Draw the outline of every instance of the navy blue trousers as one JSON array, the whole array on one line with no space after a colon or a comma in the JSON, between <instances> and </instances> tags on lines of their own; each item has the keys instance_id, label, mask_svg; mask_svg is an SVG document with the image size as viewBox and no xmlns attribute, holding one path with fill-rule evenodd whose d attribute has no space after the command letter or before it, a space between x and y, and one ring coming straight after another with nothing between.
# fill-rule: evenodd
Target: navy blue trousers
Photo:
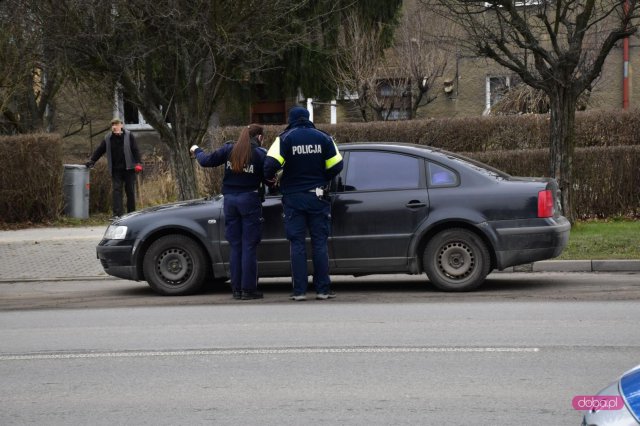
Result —
<instances>
[{"instance_id":1,"label":"navy blue trousers","mask_svg":"<svg viewBox=\"0 0 640 426\"><path fill-rule=\"evenodd\" d=\"M231 284L233 291L255 291L257 287L258 276L257 259L257 246L261 240L262 228L262 206L258 192L246 192L233 194L224 194L225 236L230 245L230 266Z\"/></svg>"},{"instance_id":2,"label":"navy blue trousers","mask_svg":"<svg viewBox=\"0 0 640 426\"><path fill-rule=\"evenodd\" d=\"M320 200L313 192L287 194L283 196L283 205L285 217L285 229L287 238L290 242L290 251L293 287L293 294L298 295L306 293L308 279L307 268L307 257L305 240L308 229L311 240L313 265L313 284L317 293L328 293L330 289L329 265L327 241L330 233L331 218L330 213L330 203L325 200Z\"/></svg>"}]
</instances>

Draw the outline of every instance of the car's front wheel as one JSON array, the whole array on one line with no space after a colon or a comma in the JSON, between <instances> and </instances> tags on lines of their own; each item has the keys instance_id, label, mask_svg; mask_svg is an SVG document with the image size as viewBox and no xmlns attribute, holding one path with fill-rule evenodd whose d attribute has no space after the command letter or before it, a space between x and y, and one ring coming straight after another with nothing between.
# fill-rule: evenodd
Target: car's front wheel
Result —
<instances>
[{"instance_id":1,"label":"car's front wheel","mask_svg":"<svg viewBox=\"0 0 640 426\"><path fill-rule=\"evenodd\" d=\"M431 238L424 251L423 262L424 268L431 283L438 288L445 291L468 291L476 288L483 283L486 276L489 272L490 264L490 256L486 245L477 234L465 229L455 228L440 232Z\"/></svg>"},{"instance_id":2,"label":"car's front wheel","mask_svg":"<svg viewBox=\"0 0 640 426\"><path fill-rule=\"evenodd\" d=\"M203 284L207 271L205 256L200 246L190 238L182 235L167 235L153 242L146 253L143 262L143 268L146 280L155 291L163 295L184 295L191 294L199 290Z\"/></svg>"}]
</instances>

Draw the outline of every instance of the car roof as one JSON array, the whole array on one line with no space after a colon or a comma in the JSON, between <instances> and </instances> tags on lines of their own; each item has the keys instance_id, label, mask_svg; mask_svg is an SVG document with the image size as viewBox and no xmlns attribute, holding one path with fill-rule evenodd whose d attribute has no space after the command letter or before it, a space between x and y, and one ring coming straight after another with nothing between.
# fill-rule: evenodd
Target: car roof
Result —
<instances>
[{"instance_id":1,"label":"car roof","mask_svg":"<svg viewBox=\"0 0 640 426\"><path fill-rule=\"evenodd\" d=\"M445 164L453 165L452 163L476 170L479 168L503 178L511 178L508 174L491 166L460 154L451 152L446 150L430 146L399 142L349 142L351 143L338 144L339 149L351 151L358 150L388 150L396 152L421 156L435 161L439 161Z\"/></svg>"},{"instance_id":2,"label":"car roof","mask_svg":"<svg viewBox=\"0 0 640 426\"><path fill-rule=\"evenodd\" d=\"M382 149L411 154L424 156L426 154L431 154L437 157L447 158L451 156L458 157L463 157L458 154L430 146L409 143L397 142L349 142L351 143L338 144L339 149L356 150L361 150Z\"/></svg>"},{"instance_id":3,"label":"car roof","mask_svg":"<svg viewBox=\"0 0 640 426\"><path fill-rule=\"evenodd\" d=\"M382 141L378 142L353 142L338 144L339 148L356 149L388 149L390 148L394 150L401 151L418 153L431 152L438 152L437 148L424 145L400 142L385 142Z\"/></svg>"}]
</instances>

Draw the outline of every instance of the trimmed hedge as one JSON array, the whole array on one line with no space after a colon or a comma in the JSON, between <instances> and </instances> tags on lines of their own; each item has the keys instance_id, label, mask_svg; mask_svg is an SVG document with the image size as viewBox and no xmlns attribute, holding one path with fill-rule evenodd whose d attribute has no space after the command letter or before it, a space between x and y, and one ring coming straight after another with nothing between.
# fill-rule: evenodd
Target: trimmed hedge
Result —
<instances>
[{"instance_id":1,"label":"trimmed hedge","mask_svg":"<svg viewBox=\"0 0 640 426\"><path fill-rule=\"evenodd\" d=\"M436 147L455 152L482 152L486 151L547 148L549 135L549 116L545 113L513 116L493 116L401 121L358 123L318 124L318 128L331 134L337 143L387 141L414 143ZM640 109L631 111L600 111L578 112L576 116L576 147L635 145L640 145ZM243 127L221 127L212 136L213 146L220 146L224 141L237 139ZM285 126L265 126L265 139L269 145Z\"/></svg>"},{"instance_id":2,"label":"trimmed hedge","mask_svg":"<svg viewBox=\"0 0 640 426\"><path fill-rule=\"evenodd\" d=\"M24 222L45 222L54 220L58 218L63 206L63 197L62 182L64 170L62 159L62 153L61 136L54 134L31 134L29 135L7 136L0 137L0 221L7 223Z\"/></svg>"},{"instance_id":3,"label":"trimmed hedge","mask_svg":"<svg viewBox=\"0 0 640 426\"><path fill-rule=\"evenodd\" d=\"M640 146L614 146L610 147L593 147L576 149L573 161L573 172L574 204L578 218L629 216L640 218ZM473 153L464 154L515 176L549 176L549 153L547 148L536 150L526 150Z\"/></svg>"},{"instance_id":4,"label":"trimmed hedge","mask_svg":"<svg viewBox=\"0 0 640 426\"><path fill-rule=\"evenodd\" d=\"M333 135L338 143L376 141L393 141L423 144L469 155L514 175L548 176L548 115L524 115L518 116L476 117L388 122L320 124L319 128ZM574 162L575 207L580 217L640 216L640 111L593 111L576 113L576 151ZM15 136L0 136L0 222L47 222L58 218L63 206L62 178L63 172L61 138L53 133ZM106 162L101 162L91 171L90 212L109 212L111 207L111 180L106 168ZM225 140L236 140L243 126L218 128L210 137L210 149L220 146ZM201 173L200 184L211 191L220 185L221 173ZM267 147L285 126L265 126Z\"/></svg>"},{"instance_id":5,"label":"trimmed hedge","mask_svg":"<svg viewBox=\"0 0 640 426\"><path fill-rule=\"evenodd\" d=\"M455 152L461 152L513 175L528 176L549 176L549 150L548 145L549 115L532 115L475 117L387 122L319 124L318 128L331 134L337 143L385 141L405 142L431 146ZM576 113L576 148L574 162L574 203L578 217L640 216L640 110L626 111L600 111L580 112ZM218 130L212 137L214 147L221 145L224 141L236 139L242 127L226 127ZM267 147L285 126L265 126Z\"/></svg>"}]
</instances>

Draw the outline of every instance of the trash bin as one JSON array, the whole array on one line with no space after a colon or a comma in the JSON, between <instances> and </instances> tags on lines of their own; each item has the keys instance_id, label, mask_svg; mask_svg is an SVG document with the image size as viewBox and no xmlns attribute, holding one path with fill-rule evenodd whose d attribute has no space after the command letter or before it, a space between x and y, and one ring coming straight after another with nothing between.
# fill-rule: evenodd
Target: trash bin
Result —
<instances>
[{"instance_id":1,"label":"trash bin","mask_svg":"<svg viewBox=\"0 0 640 426\"><path fill-rule=\"evenodd\" d=\"M89 219L89 200L90 178L89 170L85 165L73 164L64 164L63 186L64 196L64 214L71 217L85 219Z\"/></svg>"}]
</instances>

